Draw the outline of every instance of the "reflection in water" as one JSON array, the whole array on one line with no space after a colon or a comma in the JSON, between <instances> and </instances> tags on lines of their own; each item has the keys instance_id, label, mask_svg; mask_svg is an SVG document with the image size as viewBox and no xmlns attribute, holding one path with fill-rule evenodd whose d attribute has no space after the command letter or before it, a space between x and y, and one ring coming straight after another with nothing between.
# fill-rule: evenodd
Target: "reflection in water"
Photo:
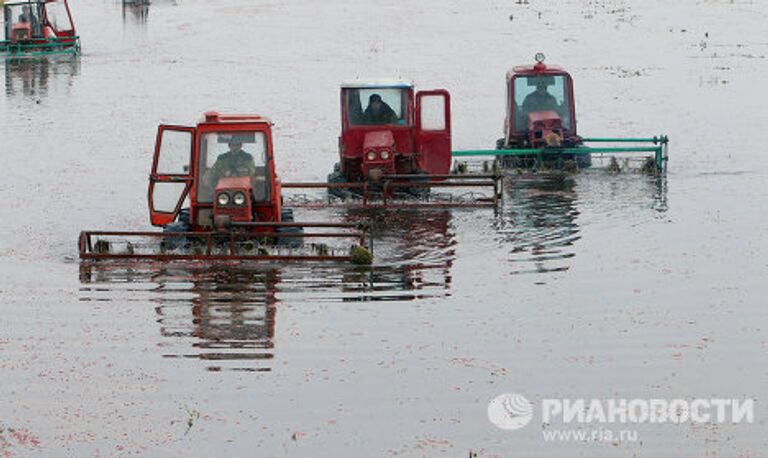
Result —
<instances>
[{"instance_id":1,"label":"reflection in water","mask_svg":"<svg viewBox=\"0 0 768 458\"><path fill-rule=\"evenodd\" d=\"M451 222L452 210L403 209L383 211L361 210L350 211L346 219L365 213L372 225L372 232L375 242L374 251L377 259L385 259L388 264L398 268L384 270L378 269L370 274L374 276L372 282L379 284L394 284L411 285L414 292L424 289L440 288L449 293L451 281L451 271L456 255L456 241Z\"/></svg>"},{"instance_id":2,"label":"reflection in water","mask_svg":"<svg viewBox=\"0 0 768 458\"><path fill-rule=\"evenodd\" d=\"M452 263L456 255L456 241L453 227L451 222L453 210L441 209L403 209L386 211L358 209L349 211L350 215L356 213L365 214L372 225L373 234L377 243L377 253L382 250L387 260L396 264L413 264L424 265L447 264Z\"/></svg>"},{"instance_id":3,"label":"reflection in water","mask_svg":"<svg viewBox=\"0 0 768 458\"><path fill-rule=\"evenodd\" d=\"M174 340L173 344L164 346L164 358L196 358L206 361L208 370L216 371L223 369L253 371L270 371L267 361L273 358L273 343L276 307L275 291L279 282L279 270L272 268L240 268L235 265L216 264L211 266L152 263L117 264L101 263L82 263L80 270L81 282L85 285L82 300L97 300L101 301L126 300L120 293L126 293L132 300L153 305L156 313L161 335ZM165 352L170 348L178 348L177 352Z\"/></svg>"},{"instance_id":4,"label":"reflection in water","mask_svg":"<svg viewBox=\"0 0 768 458\"><path fill-rule=\"evenodd\" d=\"M505 204L497 221L496 228L502 242L511 247L510 260L513 266L512 274L563 272L570 268L572 259L576 254L574 247L581 237L580 227L577 221L585 208L589 207L591 219L602 214L609 214L619 208L639 209L646 208L659 215L667 211L667 191L666 178L648 177L636 174L610 175L598 171L599 177L588 171L578 175L553 174L513 177L505 182ZM633 212L643 218L649 218L649 214Z\"/></svg>"},{"instance_id":5,"label":"reflection in water","mask_svg":"<svg viewBox=\"0 0 768 458\"><path fill-rule=\"evenodd\" d=\"M122 12L123 22L125 23L129 21L129 19L138 24L147 24L150 8L150 4L158 5L175 6L179 5L179 0L122 0Z\"/></svg>"},{"instance_id":6,"label":"reflection in water","mask_svg":"<svg viewBox=\"0 0 768 458\"><path fill-rule=\"evenodd\" d=\"M275 289L278 282L278 272L274 269L244 271L231 266L224 266L202 271L192 272L190 289L195 295L190 302L186 300L177 301L167 300L156 307L162 335L166 337L193 337L198 340L192 345L196 352L192 354L174 355L166 354L165 357L192 357L212 362L207 370L222 370L214 361L259 361L272 359L275 318ZM170 270L171 280L186 280L190 279L184 271ZM248 365L244 367L235 367L231 369L269 371L267 367Z\"/></svg>"},{"instance_id":7,"label":"reflection in water","mask_svg":"<svg viewBox=\"0 0 768 458\"><path fill-rule=\"evenodd\" d=\"M125 23L130 16L136 23L145 24L148 20L150 1L148 0L122 0L122 6L123 20Z\"/></svg>"},{"instance_id":8,"label":"reflection in water","mask_svg":"<svg viewBox=\"0 0 768 458\"><path fill-rule=\"evenodd\" d=\"M654 202L653 209L660 213L660 214L665 213L668 209L667 195L668 193L668 185L667 180L665 175L661 177L657 177L652 179L653 184L655 189L653 196Z\"/></svg>"},{"instance_id":9,"label":"reflection in water","mask_svg":"<svg viewBox=\"0 0 768 458\"><path fill-rule=\"evenodd\" d=\"M166 358L189 358L202 360L210 371L232 370L256 372L272 371L275 354L275 329L280 303L303 304L309 302L386 301L410 301L418 298L445 295L450 281L442 269L412 266L395 266L360 269L347 266L305 265L286 265L279 267L258 264L220 263L206 265L199 263L85 262L80 265L81 301L132 302L153 307L160 327L160 333L167 342L162 344L162 356Z\"/></svg>"},{"instance_id":10,"label":"reflection in water","mask_svg":"<svg viewBox=\"0 0 768 458\"><path fill-rule=\"evenodd\" d=\"M497 221L497 230L504 242L512 248L513 273L540 273L564 271L569 269L568 259L575 256L572 246L580 237L579 228L576 222L579 212L576 207L575 180L571 177L563 175L554 177L540 176L507 180L505 186L505 199L508 203L503 209L501 216Z\"/></svg>"},{"instance_id":11,"label":"reflection in water","mask_svg":"<svg viewBox=\"0 0 768 458\"><path fill-rule=\"evenodd\" d=\"M380 267L365 271L351 271L344 274L342 284L342 290L346 295L340 299L345 302L388 301L394 301L415 300L438 295L449 296L451 278L450 274L451 262L447 260L444 264L428 265L420 265L393 267Z\"/></svg>"},{"instance_id":12,"label":"reflection in water","mask_svg":"<svg viewBox=\"0 0 768 458\"><path fill-rule=\"evenodd\" d=\"M32 98L43 98L47 96L52 88L58 88L61 84L68 93L80 71L80 59L76 56L44 56L36 58L5 59L5 92L8 97L13 97L19 95Z\"/></svg>"}]
</instances>

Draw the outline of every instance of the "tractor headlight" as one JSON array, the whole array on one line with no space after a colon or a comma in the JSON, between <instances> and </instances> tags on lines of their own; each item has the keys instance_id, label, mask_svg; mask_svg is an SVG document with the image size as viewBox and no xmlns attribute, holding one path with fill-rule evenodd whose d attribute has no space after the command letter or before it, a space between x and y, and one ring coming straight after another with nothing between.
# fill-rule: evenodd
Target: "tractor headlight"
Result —
<instances>
[{"instance_id":1,"label":"tractor headlight","mask_svg":"<svg viewBox=\"0 0 768 458\"><path fill-rule=\"evenodd\" d=\"M390 156L390 152L387 150L382 150L380 153L380 158L383 160L388 160Z\"/></svg>"},{"instance_id":2,"label":"tractor headlight","mask_svg":"<svg viewBox=\"0 0 768 458\"><path fill-rule=\"evenodd\" d=\"M229 194L228 194L224 192L218 194L217 198L217 202L219 206L227 206L230 202L230 198Z\"/></svg>"},{"instance_id":3,"label":"tractor headlight","mask_svg":"<svg viewBox=\"0 0 768 458\"><path fill-rule=\"evenodd\" d=\"M373 161L376 160L376 152L371 150L367 152L367 158L369 161Z\"/></svg>"},{"instance_id":4,"label":"tractor headlight","mask_svg":"<svg viewBox=\"0 0 768 458\"><path fill-rule=\"evenodd\" d=\"M246 197L244 193L242 192L239 192L235 193L232 199L233 205L242 206L244 205L246 201Z\"/></svg>"}]
</instances>

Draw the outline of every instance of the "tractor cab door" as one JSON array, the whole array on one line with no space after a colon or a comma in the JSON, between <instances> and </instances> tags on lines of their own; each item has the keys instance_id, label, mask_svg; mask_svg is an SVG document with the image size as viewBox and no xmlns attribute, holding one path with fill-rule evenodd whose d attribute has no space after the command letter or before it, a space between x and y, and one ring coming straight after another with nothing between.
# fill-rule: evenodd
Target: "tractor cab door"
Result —
<instances>
[{"instance_id":1,"label":"tractor cab door","mask_svg":"<svg viewBox=\"0 0 768 458\"><path fill-rule=\"evenodd\" d=\"M45 13L45 29L44 33L46 38L57 37L70 37L76 35L75 30L68 4L65 0L55 0L44 3Z\"/></svg>"},{"instance_id":2,"label":"tractor cab door","mask_svg":"<svg viewBox=\"0 0 768 458\"><path fill-rule=\"evenodd\" d=\"M160 125L158 131L148 194L149 198L150 218L153 226L164 226L174 221L178 215L185 200L189 193L193 182L192 169L192 161L195 133L195 129L190 127Z\"/></svg>"},{"instance_id":3,"label":"tractor cab door","mask_svg":"<svg viewBox=\"0 0 768 458\"><path fill-rule=\"evenodd\" d=\"M449 174L451 165L451 133L450 94L445 90L418 91L416 98L415 135L417 155L417 165L421 171L431 175Z\"/></svg>"}]
</instances>

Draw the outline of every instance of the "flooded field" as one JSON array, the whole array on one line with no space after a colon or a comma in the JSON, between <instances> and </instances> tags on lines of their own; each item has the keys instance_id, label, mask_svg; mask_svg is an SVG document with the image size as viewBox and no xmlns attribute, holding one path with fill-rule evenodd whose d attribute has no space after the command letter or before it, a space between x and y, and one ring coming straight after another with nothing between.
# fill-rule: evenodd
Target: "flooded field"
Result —
<instances>
[{"instance_id":1,"label":"flooded field","mask_svg":"<svg viewBox=\"0 0 768 458\"><path fill-rule=\"evenodd\" d=\"M460 1L378 2L368 1L157 0L142 6L97 0L71 2L83 47L82 57L1 62L5 85L0 101L3 171L0 222L0 456L317 456L642 457L762 457L768 447L768 310L768 218L765 213L768 159L761 133L768 122L764 78L768 71L768 4L744 0ZM529 64L539 50L574 75L580 134L588 136L671 136L669 171L663 178L594 169L569 177L513 176L506 182L501 209L394 211L376 217L376 262L370 270L338 265L155 263L82 264L77 258L77 235L83 229L149 230L146 206L147 177L158 122L192 124L206 111L265 114L274 120L277 164L284 181L324 180L338 158L339 82L360 77L412 78L420 89L448 87L452 96L454 149L491 148L502 134L505 72L514 65ZM488 421L488 402L503 393L518 393L536 403L544 399L756 399L753 423L597 425L608 430L634 430L638 440L545 440L541 432L554 428L537 417L524 430L504 431ZM297 219L343 220L359 216L347 209L297 210Z\"/></svg>"}]
</instances>

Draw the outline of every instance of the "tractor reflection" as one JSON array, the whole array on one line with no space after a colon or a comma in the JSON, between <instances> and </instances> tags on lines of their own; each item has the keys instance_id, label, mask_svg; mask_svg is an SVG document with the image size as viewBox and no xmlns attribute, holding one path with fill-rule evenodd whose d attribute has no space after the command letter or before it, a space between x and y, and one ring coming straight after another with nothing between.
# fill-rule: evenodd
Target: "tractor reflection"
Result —
<instances>
[{"instance_id":1,"label":"tractor reflection","mask_svg":"<svg viewBox=\"0 0 768 458\"><path fill-rule=\"evenodd\" d=\"M122 0L122 14L123 22L126 23L130 20L137 24L147 24L150 10L150 5L153 4L157 7L168 6L179 6L179 0Z\"/></svg>"},{"instance_id":2,"label":"tractor reflection","mask_svg":"<svg viewBox=\"0 0 768 458\"><path fill-rule=\"evenodd\" d=\"M199 340L192 345L196 352L178 356L198 358L209 363L208 370L215 371L226 369L263 372L271 369L264 364L273 358L276 304L275 291L280 278L277 269L243 270L233 266L222 266L193 273L191 292L195 294L191 301L191 310L188 305L178 308L171 304L157 307L162 336L171 337L194 337Z\"/></svg>"},{"instance_id":3,"label":"tractor reflection","mask_svg":"<svg viewBox=\"0 0 768 458\"><path fill-rule=\"evenodd\" d=\"M85 300L111 300L127 287L131 291L145 291L143 284L154 285L146 301L154 304L161 335L174 341L163 346L164 358L194 358L204 361L208 371L233 370L237 371L266 372L271 370L269 363L274 357L274 344L276 309L275 291L280 281L280 271L274 268L245 268L236 264L220 265L146 263L121 263L111 264L83 263L80 268L80 283L96 286L82 289L89 295ZM107 299L97 296L107 294Z\"/></svg>"},{"instance_id":4,"label":"tractor reflection","mask_svg":"<svg viewBox=\"0 0 768 458\"><path fill-rule=\"evenodd\" d=\"M50 56L33 59L27 58L5 59L5 89L7 97L19 96L39 99L46 98L50 92L62 89L68 92L73 85L75 78L80 74L80 62L78 58L73 56Z\"/></svg>"},{"instance_id":5,"label":"tractor reflection","mask_svg":"<svg viewBox=\"0 0 768 458\"><path fill-rule=\"evenodd\" d=\"M576 222L579 213L576 203L575 181L570 177L536 177L508 180L505 189L505 200L510 203L504 207L497 223L497 231L506 244L511 245L510 260L513 266L512 274L529 273L544 273L566 271L570 268L570 258L576 256L572 246L581 238L579 226Z\"/></svg>"},{"instance_id":6,"label":"tractor reflection","mask_svg":"<svg viewBox=\"0 0 768 458\"><path fill-rule=\"evenodd\" d=\"M594 177L588 171L578 175L560 173L521 175L505 181L505 203L496 222L496 230L502 242L510 247L509 258L512 265L512 274L564 272L569 270L577 251L575 247L582 236L579 218L586 209L589 213L589 218L610 217L619 209L628 209L646 219L648 215L638 212L644 209L653 214L663 214L667 209L667 194L666 177L640 177L630 174Z\"/></svg>"},{"instance_id":7,"label":"tractor reflection","mask_svg":"<svg viewBox=\"0 0 768 458\"><path fill-rule=\"evenodd\" d=\"M345 276L343 291L356 293L344 299L348 301L408 300L437 295L449 295L452 279L451 271L456 255L456 242L452 221L452 209L437 210L409 209L378 211L363 209L346 210L344 221L356 221L368 218L371 223L375 256L384 262L374 268L348 272Z\"/></svg>"},{"instance_id":8,"label":"tractor reflection","mask_svg":"<svg viewBox=\"0 0 768 458\"><path fill-rule=\"evenodd\" d=\"M200 360L207 371L271 372L274 366L276 321L280 304L311 304L320 302L409 301L421 298L448 295L451 281L450 272L454 242L450 229L450 215L442 214L430 219L432 227L442 227L443 231L434 235L448 241L442 245L448 255L438 262L438 257L421 256L423 262L361 269L344 265L301 264L276 266L253 263L148 262L144 261L80 262L81 301L99 304L112 301L145 304L154 308L162 339L159 349L162 358ZM415 232L427 231L429 226L413 227ZM385 236L395 238L402 228ZM401 238L401 249L408 243Z\"/></svg>"},{"instance_id":9,"label":"tractor reflection","mask_svg":"<svg viewBox=\"0 0 768 458\"><path fill-rule=\"evenodd\" d=\"M126 23L129 17L139 24L145 24L148 20L150 1L148 0L122 0L122 13L123 21Z\"/></svg>"}]
</instances>

